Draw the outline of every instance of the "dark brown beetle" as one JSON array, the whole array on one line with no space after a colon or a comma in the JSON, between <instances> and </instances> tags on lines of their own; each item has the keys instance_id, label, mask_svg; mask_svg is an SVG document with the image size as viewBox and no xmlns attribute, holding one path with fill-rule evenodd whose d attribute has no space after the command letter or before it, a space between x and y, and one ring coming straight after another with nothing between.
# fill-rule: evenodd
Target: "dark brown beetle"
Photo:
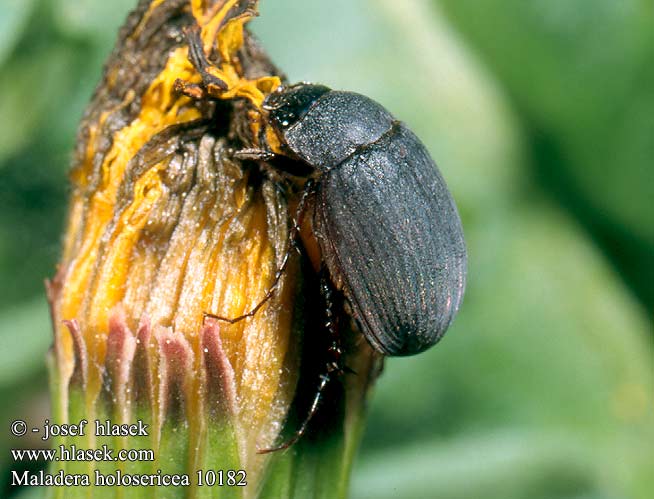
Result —
<instances>
[{"instance_id":1,"label":"dark brown beetle","mask_svg":"<svg viewBox=\"0 0 654 499\"><path fill-rule=\"evenodd\" d=\"M343 291L361 331L375 349L388 356L412 355L424 351L438 341L451 323L460 306L464 292L466 272L466 250L459 216L452 198L441 175L423 144L405 125L395 119L379 104L360 94L330 90L326 86L301 83L272 93L264 103L269 122L277 131L290 155L312 167L314 204L313 225L323 258L333 283Z\"/></svg>"}]
</instances>

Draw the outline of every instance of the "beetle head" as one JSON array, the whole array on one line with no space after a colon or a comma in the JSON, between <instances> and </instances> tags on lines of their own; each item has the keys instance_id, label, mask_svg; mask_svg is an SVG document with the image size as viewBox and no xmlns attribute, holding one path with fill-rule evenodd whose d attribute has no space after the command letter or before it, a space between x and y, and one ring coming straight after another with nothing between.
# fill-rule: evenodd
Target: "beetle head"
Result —
<instances>
[{"instance_id":1,"label":"beetle head","mask_svg":"<svg viewBox=\"0 0 654 499\"><path fill-rule=\"evenodd\" d=\"M308 111L315 102L324 94L330 91L328 87L321 85L306 83L300 83L285 87L279 87L279 89L268 96L264 102L263 107L268 113L268 117L270 122L283 136L283 132L291 127L301 119Z\"/></svg>"}]
</instances>

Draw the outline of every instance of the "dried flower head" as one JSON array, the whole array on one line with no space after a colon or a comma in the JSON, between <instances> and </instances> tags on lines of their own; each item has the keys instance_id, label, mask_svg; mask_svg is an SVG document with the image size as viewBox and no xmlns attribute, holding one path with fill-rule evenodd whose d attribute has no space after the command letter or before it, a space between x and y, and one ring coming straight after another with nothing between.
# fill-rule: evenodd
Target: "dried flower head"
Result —
<instances>
[{"instance_id":1,"label":"dried flower head","mask_svg":"<svg viewBox=\"0 0 654 499\"><path fill-rule=\"evenodd\" d=\"M202 317L205 312L233 318L254 308L274 283L275 274L289 248L289 189L266 172L233 159L231 150L258 145L263 98L282 83L274 68L243 26L255 13L256 1L142 0L123 27L102 79L82 120L71 178L73 186L61 264L49 290L55 335L52 373L54 417L61 422L109 418L117 424L146 419L151 429L147 443L158 455L156 463L121 464L123 471L163 469L194 471L203 468L246 469L249 498L265 488L264 466L271 457L257 455L257 449L269 447L278 439L296 393L301 362L312 362L306 351L320 351L320 346L301 347L302 331L321 322L306 316L317 309L305 284L313 281L294 252L270 300L252 317L232 324ZM334 455L342 458L329 469L343 477L357 440L360 409L376 358L361 338L354 336L350 363L360 375L347 383L333 414L338 414L342 443ZM208 70L227 86L197 100L180 91L180 81L189 88L202 81L184 34L197 26L211 65ZM86 447L97 447L102 439L87 434ZM317 376L301 384L308 393L315 389ZM120 437L111 444L130 447L130 441ZM333 485L345 490L342 480ZM74 469L62 462L61 469Z\"/></svg>"}]
</instances>

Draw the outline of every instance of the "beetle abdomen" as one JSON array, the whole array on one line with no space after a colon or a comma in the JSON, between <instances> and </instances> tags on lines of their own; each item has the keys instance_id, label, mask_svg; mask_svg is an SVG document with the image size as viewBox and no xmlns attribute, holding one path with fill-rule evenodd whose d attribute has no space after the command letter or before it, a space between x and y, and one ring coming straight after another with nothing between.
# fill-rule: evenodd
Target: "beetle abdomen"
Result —
<instances>
[{"instance_id":1,"label":"beetle abdomen","mask_svg":"<svg viewBox=\"0 0 654 499\"><path fill-rule=\"evenodd\" d=\"M459 216L444 181L424 146L414 134L401 123L395 123L392 128L377 141L362 148L322 176L316 203L315 217L322 252L333 280L340 284L362 331L373 346L386 355L412 355L427 349L438 341L450 324L460 305L465 285L466 265L466 250Z\"/></svg>"}]
</instances>

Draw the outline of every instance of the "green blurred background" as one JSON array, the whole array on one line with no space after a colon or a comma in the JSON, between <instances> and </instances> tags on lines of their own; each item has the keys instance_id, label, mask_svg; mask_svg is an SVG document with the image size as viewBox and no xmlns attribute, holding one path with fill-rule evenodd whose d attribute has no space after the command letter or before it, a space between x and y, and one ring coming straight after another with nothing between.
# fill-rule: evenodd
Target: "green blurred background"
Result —
<instances>
[{"instance_id":1,"label":"green blurred background","mask_svg":"<svg viewBox=\"0 0 654 499\"><path fill-rule=\"evenodd\" d=\"M352 481L352 498L498 498L654 498L654 366L652 318L654 285L654 3L649 0L262 0L261 17L251 25L274 60L293 81L308 80L365 93L384 104L423 139L435 157L459 205L469 248L469 284L463 309L450 332L438 347L418 357L389 360L372 399L367 430ZM120 26L134 0L0 0L0 390L1 498L19 493L7 487L8 470L21 468L9 460L8 447L40 446L38 441L10 439L8 424L12 419L44 420L48 409L44 356L51 340L42 282L54 273L67 198L66 173L78 123Z\"/></svg>"}]
</instances>

